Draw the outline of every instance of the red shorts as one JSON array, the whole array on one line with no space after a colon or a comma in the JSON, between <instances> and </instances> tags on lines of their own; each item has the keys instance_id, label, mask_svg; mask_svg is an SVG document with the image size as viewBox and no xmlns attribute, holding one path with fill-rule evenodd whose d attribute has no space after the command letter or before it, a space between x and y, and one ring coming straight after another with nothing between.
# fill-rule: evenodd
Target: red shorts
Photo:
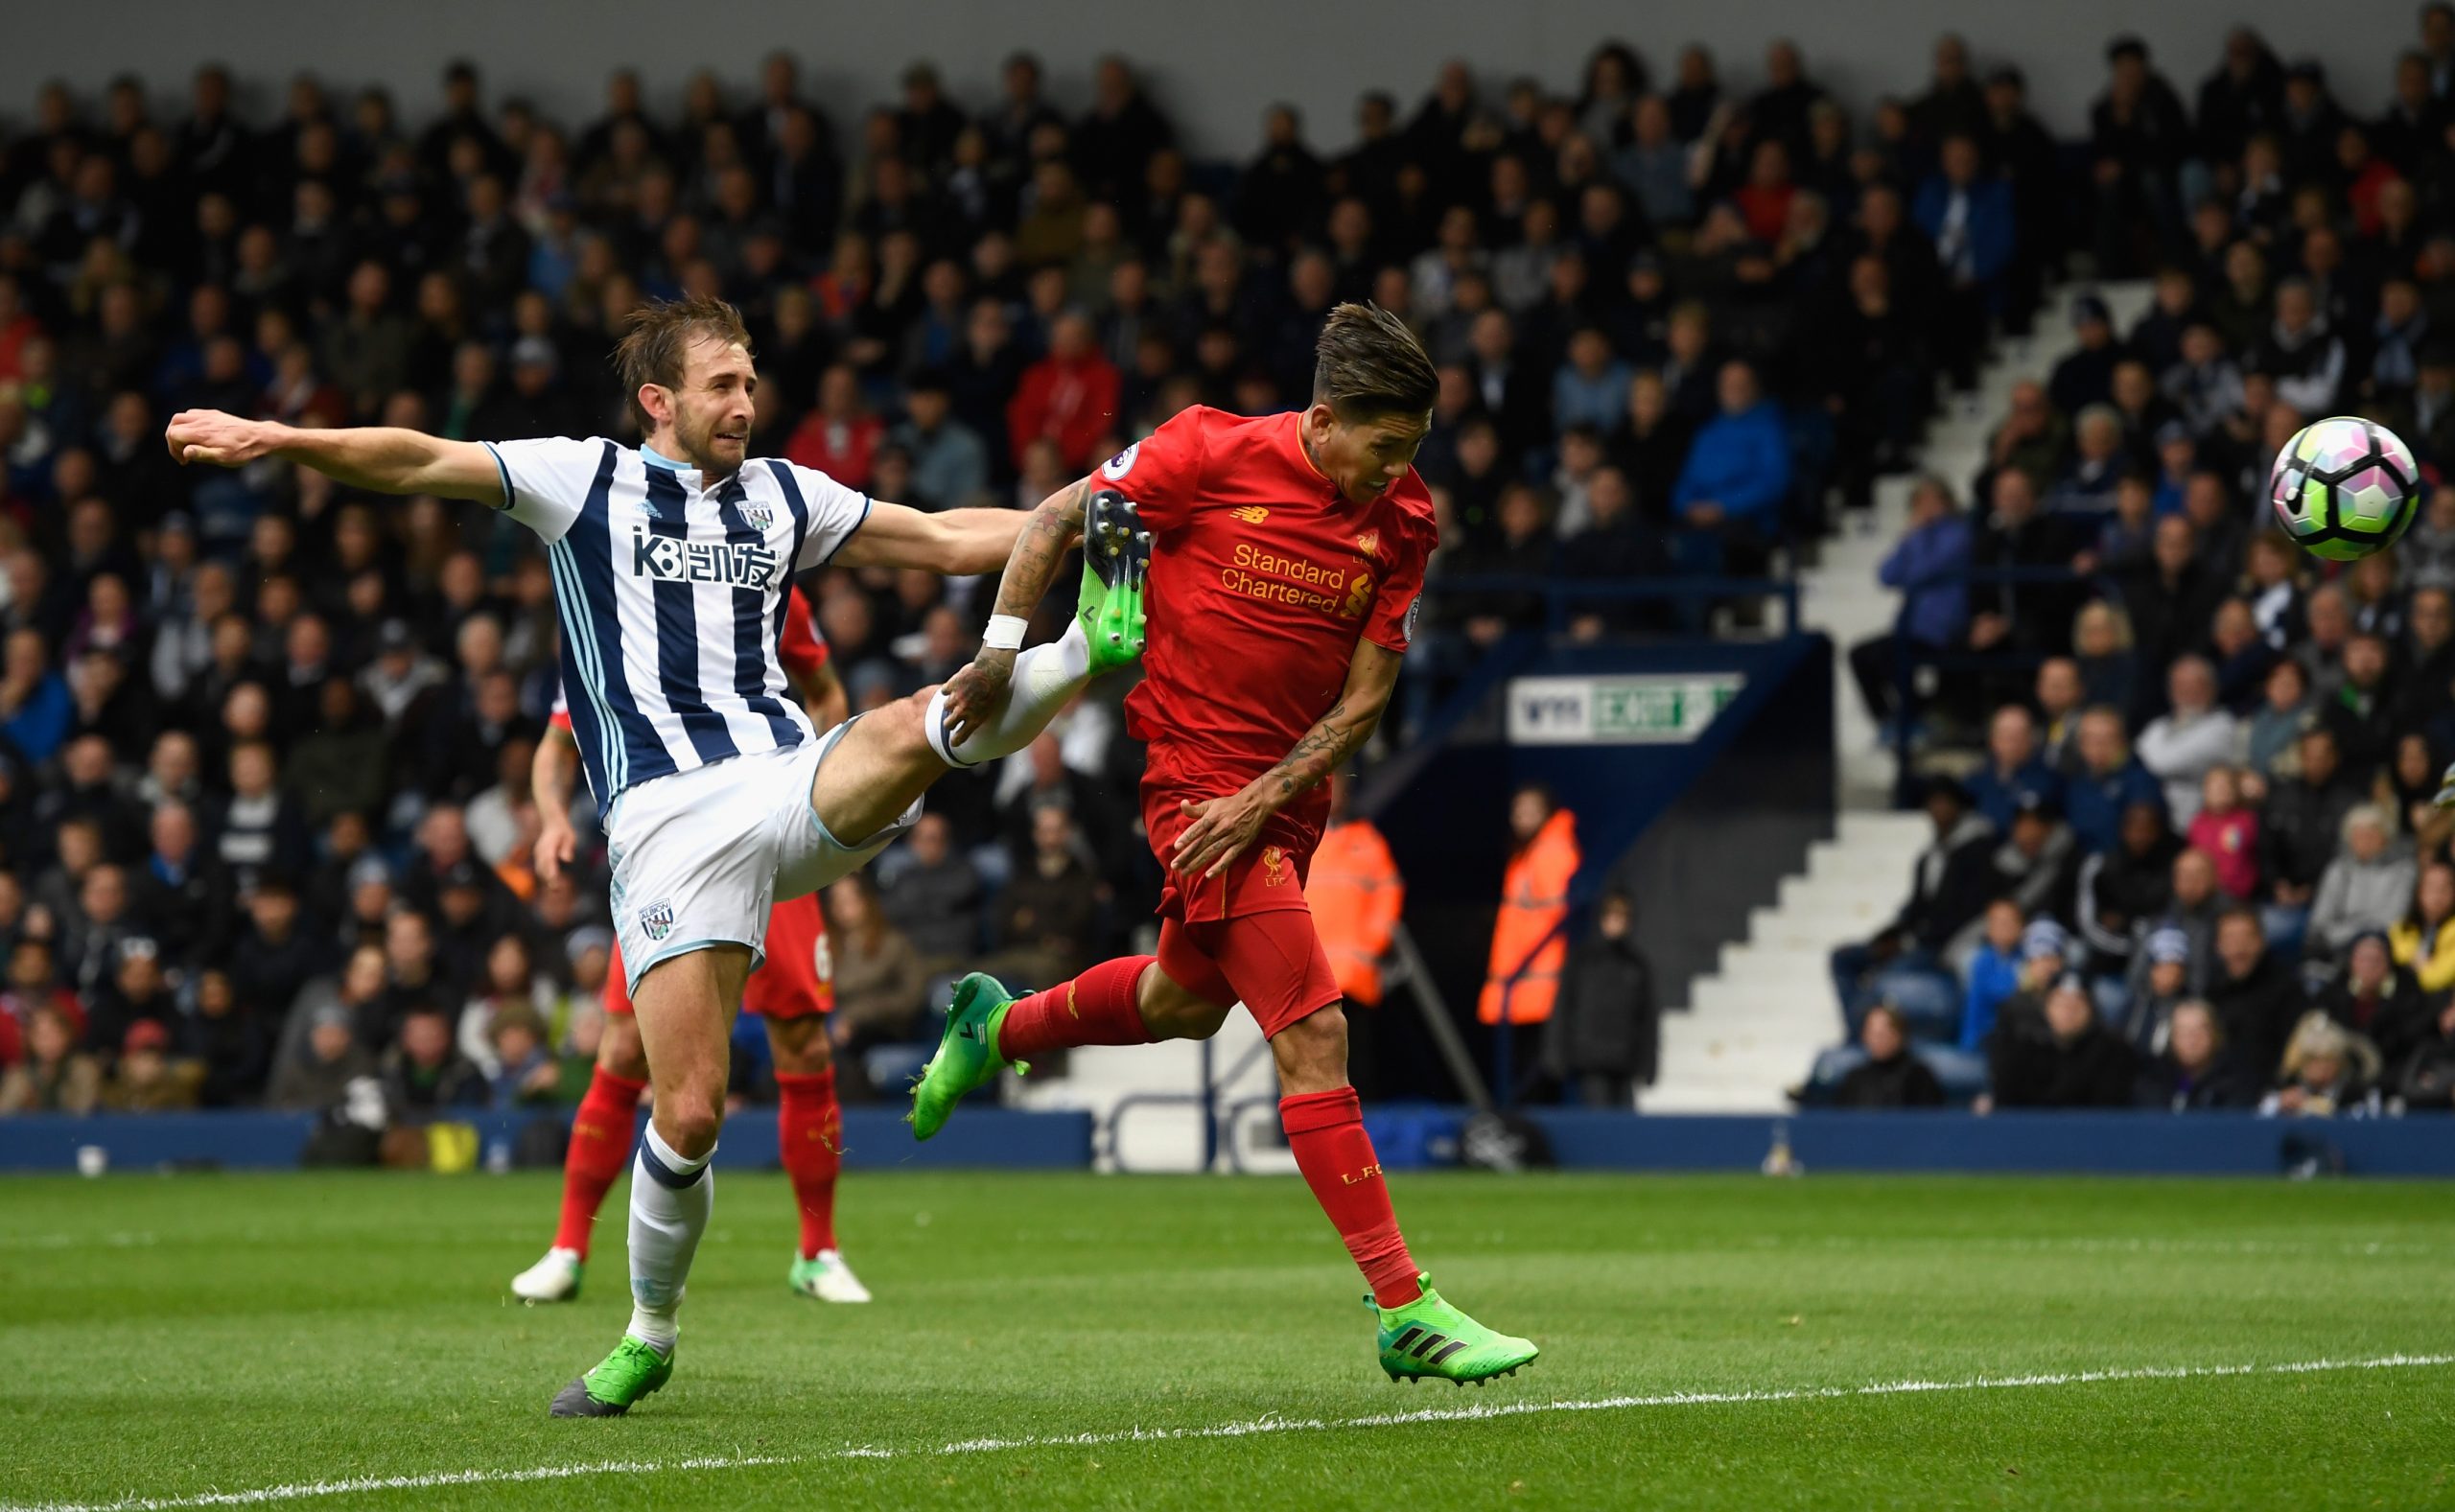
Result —
<instances>
[{"instance_id":1,"label":"red shorts","mask_svg":"<svg viewBox=\"0 0 2455 1512\"><path fill-rule=\"evenodd\" d=\"M1321 1009L1339 1003L1343 995L1308 909L1274 908L1267 911L1198 922L1163 919L1156 957L1160 969L1174 982L1222 1008L1241 1001L1269 1038Z\"/></svg>"},{"instance_id":2,"label":"red shorts","mask_svg":"<svg viewBox=\"0 0 2455 1512\"><path fill-rule=\"evenodd\" d=\"M1298 847L1266 831L1217 877L1204 879L1182 876L1172 864L1173 844L1188 824L1174 796L1148 794L1144 805L1145 826L1153 851L1166 879L1157 911L1164 918L1190 922L1223 919L1272 911L1308 909L1303 894L1316 841Z\"/></svg>"},{"instance_id":3,"label":"red shorts","mask_svg":"<svg viewBox=\"0 0 2455 1512\"><path fill-rule=\"evenodd\" d=\"M828 1012L833 1006L832 963L817 894L775 904L768 924L763 964L746 981L742 1005L744 1012L780 1020ZM619 942L612 952L602 1001L606 1012L628 1015L633 1012Z\"/></svg>"}]
</instances>

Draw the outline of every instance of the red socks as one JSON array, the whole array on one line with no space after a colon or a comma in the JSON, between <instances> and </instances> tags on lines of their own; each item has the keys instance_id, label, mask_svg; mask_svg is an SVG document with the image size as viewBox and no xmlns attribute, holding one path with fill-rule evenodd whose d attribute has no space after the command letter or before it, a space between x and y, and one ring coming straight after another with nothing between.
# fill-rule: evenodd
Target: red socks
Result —
<instances>
[{"instance_id":1,"label":"red socks","mask_svg":"<svg viewBox=\"0 0 2455 1512\"><path fill-rule=\"evenodd\" d=\"M1350 1085L1331 1090L1285 1097L1279 1102L1282 1123L1298 1168L1371 1288L1377 1304L1391 1310L1415 1301L1420 1293L1416 1268L1405 1245L1373 1148L1362 1122L1358 1095Z\"/></svg>"},{"instance_id":2,"label":"red socks","mask_svg":"<svg viewBox=\"0 0 2455 1512\"><path fill-rule=\"evenodd\" d=\"M1114 959L1089 968L1066 985L1017 1000L1006 1011L998 1032L998 1052L1006 1060L1026 1060L1054 1049L1087 1045L1134 1045L1154 1042L1137 1007L1137 986L1143 970L1157 961L1154 955Z\"/></svg>"},{"instance_id":3,"label":"red socks","mask_svg":"<svg viewBox=\"0 0 2455 1512\"><path fill-rule=\"evenodd\" d=\"M601 1068L595 1070L588 1089L575 1113L566 1155L564 1194L555 1247L573 1250L585 1260L593 1228L606 1193L630 1161L635 1141L637 1106L647 1083L613 1076Z\"/></svg>"},{"instance_id":4,"label":"red socks","mask_svg":"<svg viewBox=\"0 0 2455 1512\"><path fill-rule=\"evenodd\" d=\"M779 1134L781 1159L792 1186L801 1221L800 1255L805 1260L812 1259L821 1251L837 1247L833 1228L834 1193L841 1163L841 1116L835 1091L835 1074L832 1067L815 1074L777 1074L780 1096Z\"/></svg>"}]
</instances>

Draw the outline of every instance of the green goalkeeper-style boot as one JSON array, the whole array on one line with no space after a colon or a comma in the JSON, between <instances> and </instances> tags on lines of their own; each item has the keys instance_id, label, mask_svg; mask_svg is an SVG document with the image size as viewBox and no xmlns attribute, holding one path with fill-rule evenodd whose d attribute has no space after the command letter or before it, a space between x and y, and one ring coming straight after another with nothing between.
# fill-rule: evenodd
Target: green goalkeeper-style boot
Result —
<instances>
[{"instance_id":1,"label":"green goalkeeper-style boot","mask_svg":"<svg viewBox=\"0 0 2455 1512\"><path fill-rule=\"evenodd\" d=\"M621 1416L641 1399L662 1388L672 1373L672 1356L626 1334L612 1354L596 1367L569 1383L553 1399L549 1414L555 1418Z\"/></svg>"},{"instance_id":2,"label":"green goalkeeper-style boot","mask_svg":"<svg viewBox=\"0 0 2455 1512\"><path fill-rule=\"evenodd\" d=\"M1377 1313L1380 1364L1392 1381L1430 1378L1480 1384L1492 1378L1510 1374L1536 1360L1540 1349L1531 1341L1491 1331L1443 1300L1430 1286L1428 1273L1418 1273L1419 1298L1397 1310L1380 1308L1368 1292L1364 1301Z\"/></svg>"},{"instance_id":3,"label":"green goalkeeper-style boot","mask_svg":"<svg viewBox=\"0 0 2455 1512\"><path fill-rule=\"evenodd\" d=\"M939 1049L924 1068L912 1086L913 1104L906 1117L918 1139L926 1141L941 1129L964 1095L992 1081L1006 1062L997 1048L997 1034L1014 997L997 980L983 973L970 973L957 983ZM1025 1063L1015 1062L1017 1072L1027 1070Z\"/></svg>"},{"instance_id":4,"label":"green goalkeeper-style boot","mask_svg":"<svg viewBox=\"0 0 2455 1512\"><path fill-rule=\"evenodd\" d=\"M1089 669L1093 676L1129 665L1140 658L1145 642L1144 594L1152 552L1151 533L1143 526L1136 505L1112 488L1095 492L1089 502L1083 530L1084 574L1076 610L1089 647Z\"/></svg>"}]
</instances>

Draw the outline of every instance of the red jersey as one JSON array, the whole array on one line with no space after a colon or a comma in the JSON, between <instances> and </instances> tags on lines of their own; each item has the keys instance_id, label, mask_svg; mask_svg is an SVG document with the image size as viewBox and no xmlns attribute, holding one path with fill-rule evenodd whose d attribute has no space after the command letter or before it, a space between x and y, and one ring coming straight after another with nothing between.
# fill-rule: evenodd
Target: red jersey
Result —
<instances>
[{"instance_id":1,"label":"red jersey","mask_svg":"<svg viewBox=\"0 0 2455 1512\"><path fill-rule=\"evenodd\" d=\"M1143 681L1127 700L1128 732L1149 749L1143 798L1155 847L1162 844L1161 822L1180 801L1228 797L1276 764L1337 702L1360 639L1399 653L1406 651L1437 527L1429 490L1414 471L1366 504L1349 503L1313 466L1300 445L1300 412L1249 419L1196 406L1106 463L1095 477L1134 499L1154 536ZM1270 819L1255 851L1274 843L1308 860L1326 819L1329 793L1324 782Z\"/></svg>"}]
</instances>

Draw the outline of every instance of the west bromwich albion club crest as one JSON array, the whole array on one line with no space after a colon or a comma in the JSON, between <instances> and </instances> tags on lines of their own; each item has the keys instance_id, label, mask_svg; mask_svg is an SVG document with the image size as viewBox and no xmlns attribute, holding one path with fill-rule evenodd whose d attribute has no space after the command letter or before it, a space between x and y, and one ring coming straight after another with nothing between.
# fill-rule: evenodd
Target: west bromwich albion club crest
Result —
<instances>
[{"instance_id":1,"label":"west bromwich albion club crest","mask_svg":"<svg viewBox=\"0 0 2455 1512\"><path fill-rule=\"evenodd\" d=\"M663 942L670 932L675 922L674 910L669 902L661 901L640 911L640 921L643 931L651 942Z\"/></svg>"},{"instance_id":2,"label":"west bromwich albion club crest","mask_svg":"<svg viewBox=\"0 0 2455 1512\"><path fill-rule=\"evenodd\" d=\"M775 518L772 506L762 502L746 502L743 507L744 518L754 526L763 531L773 527Z\"/></svg>"}]
</instances>

